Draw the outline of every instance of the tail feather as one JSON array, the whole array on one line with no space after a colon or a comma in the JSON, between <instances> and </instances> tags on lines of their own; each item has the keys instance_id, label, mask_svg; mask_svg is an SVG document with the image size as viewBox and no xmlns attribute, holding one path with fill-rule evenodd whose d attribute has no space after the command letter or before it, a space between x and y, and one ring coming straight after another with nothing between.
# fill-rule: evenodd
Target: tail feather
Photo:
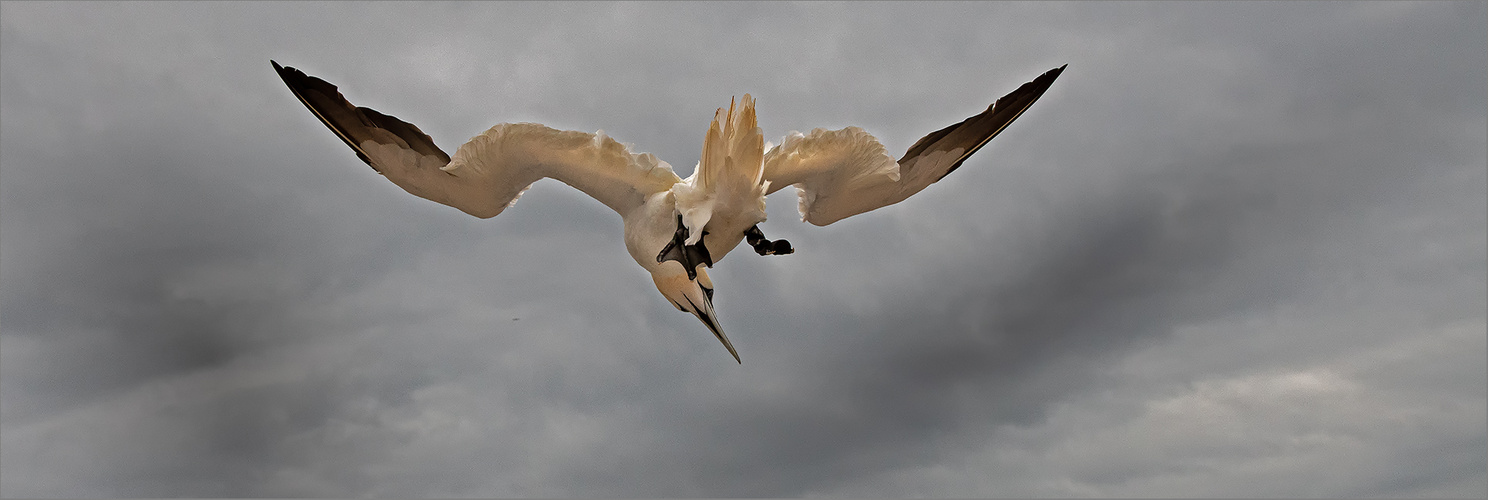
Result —
<instances>
[{"instance_id":1,"label":"tail feather","mask_svg":"<svg viewBox=\"0 0 1488 500\"><path fill-rule=\"evenodd\" d=\"M702 228L715 213L739 213L763 221L765 185L763 179L764 139L755 114L755 101L748 93L736 102L732 100L728 110L718 109L706 135L699 164L693 176L673 189L679 210L692 234L690 241L700 237ZM716 210L719 206L728 207L726 211Z\"/></svg>"}]
</instances>

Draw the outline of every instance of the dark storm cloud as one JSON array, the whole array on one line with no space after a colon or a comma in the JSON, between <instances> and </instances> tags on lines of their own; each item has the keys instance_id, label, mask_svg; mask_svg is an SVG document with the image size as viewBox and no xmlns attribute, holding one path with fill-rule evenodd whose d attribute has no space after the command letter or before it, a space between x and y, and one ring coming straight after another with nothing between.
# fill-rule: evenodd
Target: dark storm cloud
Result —
<instances>
[{"instance_id":1,"label":"dark storm cloud","mask_svg":"<svg viewBox=\"0 0 1488 500\"><path fill-rule=\"evenodd\" d=\"M1181 300L1158 290L1201 285L1216 263L1197 258L1173 267L1163 254L1198 250L1173 239L1185 224L1158 228L1150 208L1089 206L1106 215L1060 226L1081 235L1062 242L1046 242L1049 251L1021 262L1007 262L1025 271L1004 277L984 266L954 267L936 272L963 286L896 290L901 294L870 315L850 319L822 334L797 331L778 340L814 344L816 353L782 378L798 381L800 393L783 405L766 399L738 404L720 403L725 410L700 421L683 443L707 443L704 449L742 447L746 452L698 457L721 474L711 479L723 495L791 495L831 486L812 464L835 464L843 469L825 477L838 482L853 474L873 475L937 453L943 435L982 434L989 426L1034 424L1060 395L1088 384L1093 362L1141 336L1162 335L1171 325L1156 321L1179 321L1181 316L1161 314ZM1143 276L1144 269L1163 268L1164 276ZM1224 260L1223 252L1210 254L1214 260ZM760 456L785 458L759 461ZM1029 233L1028 238L1053 238ZM724 434L714 429L737 429Z\"/></svg>"},{"instance_id":2,"label":"dark storm cloud","mask_svg":"<svg viewBox=\"0 0 1488 500\"><path fill-rule=\"evenodd\" d=\"M5 496L861 496L1244 495L1263 482L1274 495L1473 495L1484 488L1482 351L1485 286L1484 28L1482 3L1252 4L272 4L3 4L0 308ZM737 367L697 323L665 305L623 252L615 215L557 182L540 183L503 216L484 222L407 195L371 173L295 102L267 65L269 57L337 83L350 100L416 123L447 151L498 120L605 131L690 173L706 121L726 97L753 92L769 139L793 129L863 125L896 152L1054 65L1071 64L1049 95L954 176L901 204L820 229L794 222L794 195L772 197L766 233L796 242L798 255L764 259L738 252L715 268L720 316L745 361Z\"/></svg>"}]
</instances>

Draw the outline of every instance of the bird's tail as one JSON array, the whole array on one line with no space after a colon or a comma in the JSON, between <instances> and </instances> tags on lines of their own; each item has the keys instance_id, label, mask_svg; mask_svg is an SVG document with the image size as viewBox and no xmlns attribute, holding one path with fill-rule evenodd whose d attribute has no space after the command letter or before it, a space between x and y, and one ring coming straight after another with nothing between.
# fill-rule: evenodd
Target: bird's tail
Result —
<instances>
[{"instance_id":1,"label":"bird's tail","mask_svg":"<svg viewBox=\"0 0 1488 500\"><path fill-rule=\"evenodd\" d=\"M762 132L757 123L754 100L748 93L736 103L732 100L729 109L719 108L705 138L700 162L692 177L672 190L676 196L677 206L693 235L689 240L695 240L714 213L734 213L762 221L764 216L764 196L767 185L763 179L763 160L764 148Z\"/></svg>"},{"instance_id":2,"label":"bird's tail","mask_svg":"<svg viewBox=\"0 0 1488 500\"><path fill-rule=\"evenodd\" d=\"M762 182L763 137L756 118L754 100L749 94L745 94L736 107L732 100L727 112L719 107L705 139L698 174L698 185L714 191L735 188L742 190L751 190Z\"/></svg>"}]
</instances>

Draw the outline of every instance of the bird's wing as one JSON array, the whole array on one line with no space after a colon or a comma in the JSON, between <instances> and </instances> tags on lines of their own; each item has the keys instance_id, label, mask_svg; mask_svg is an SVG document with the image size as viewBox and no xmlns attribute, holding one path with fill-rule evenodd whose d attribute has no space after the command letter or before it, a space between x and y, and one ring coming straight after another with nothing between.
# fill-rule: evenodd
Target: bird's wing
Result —
<instances>
[{"instance_id":1,"label":"bird's wing","mask_svg":"<svg viewBox=\"0 0 1488 500\"><path fill-rule=\"evenodd\" d=\"M438 147L420 128L372 109L354 106L341 95L335 85L272 61L274 69L303 104L375 170L410 193L483 218L494 217L517 200L532 183L544 177L553 178L579 189L623 215L641 204L648 195L669 190L679 179L668 165L649 154L632 154L628 147L600 133L561 131L540 125L526 123L497 125L460 146L453 158Z\"/></svg>"},{"instance_id":2,"label":"bird's wing","mask_svg":"<svg viewBox=\"0 0 1488 500\"><path fill-rule=\"evenodd\" d=\"M925 136L918 141L896 163L876 138L856 126L834 131L816 128L809 134L793 133L764 157L764 175L772 192L788 185L796 185L800 198L800 212L805 221L820 226L904 200L953 171L1031 106L1050 86L1066 66L1062 66L1047 72L999 99L984 112Z\"/></svg>"}]
</instances>

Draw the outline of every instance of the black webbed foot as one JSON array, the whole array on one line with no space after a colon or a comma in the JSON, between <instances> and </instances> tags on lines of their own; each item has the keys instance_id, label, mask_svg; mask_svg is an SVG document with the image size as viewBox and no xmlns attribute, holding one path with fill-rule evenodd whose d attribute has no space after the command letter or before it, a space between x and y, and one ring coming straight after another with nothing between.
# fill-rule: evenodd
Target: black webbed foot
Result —
<instances>
[{"instance_id":1,"label":"black webbed foot","mask_svg":"<svg viewBox=\"0 0 1488 500\"><path fill-rule=\"evenodd\" d=\"M772 254L777 255L783 255L790 254L794 252L792 245L786 239L780 239L773 242Z\"/></svg>"},{"instance_id":2,"label":"black webbed foot","mask_svg":"<svg viewBox=\"0 0 1488 500\"><path fill-rule=\"evenodd\" d=\"M745 232L746 241L755 249L756 253L762 256L767 255L784 255L793 253L794 249L788 241L783 239L774 241L768 240L756 224Z\"/></svg>"},{"instance_id":3,"label":"black webbed foot","mask_svg":"<svg viewBox=\"0 0 1488 500\"><path fill-rule=\"evenodd\" d=\"M709 233L704 231L697 244L689 245L685 243L690 234L683 222L681 214L677 214L677 229L672 240L664 247L657 257L657 262L661 263L670 260L676 260L685 268L690 280L696 280L696 268L697 264L703 264L710 268L713 266L713 261L705 245L705 238Z\"/></svg>"}]
</instances>

